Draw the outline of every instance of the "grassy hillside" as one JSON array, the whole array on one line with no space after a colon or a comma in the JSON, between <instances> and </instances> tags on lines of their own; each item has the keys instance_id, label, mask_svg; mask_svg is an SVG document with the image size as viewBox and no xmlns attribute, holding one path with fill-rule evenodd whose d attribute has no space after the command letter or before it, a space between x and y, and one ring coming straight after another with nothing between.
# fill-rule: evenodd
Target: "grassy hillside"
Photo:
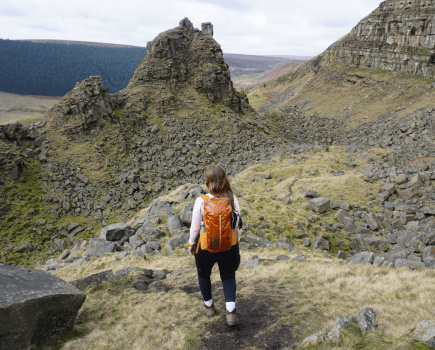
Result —
<instances>
[{"instance_id":1,"label":"grassy hillside","mask_svg":"<svg viewBox=\"0 0 435 350\"><path fill-rule=\"evenodd\" d=\"M420 106L426 106L432 104L435 89L430 87L434 80L424 77L399 72L393 73L379 69L343 67L337 64L325 65L316 73L303 66L294 69L268 82L267 86L260 85L253 89L248 91L247 95L252 106L256 109L266 106L267 109L281 108L304 100L309 101L310 113L317 113L321 116L329 116L341 114L345 110L351 110L351 119L352 125L373 120L382 114L396 110L399 118Z\"/></svg>"},{"instance_id":2,"label":"grassy hillside","mask_svg":"<svg viewBox=\"0 0 435 350\"><path fill-rule=\"evenodd\" d=\"M249 260L255 256L266 259L286 254L291 259L303 253L310 262L300 262L293 260L266 262L255 268L240 268L237 274L237 311L242 325L232 331L225 328L225 307L222 288L216 266L212 275L212 289L219 313L214 319L207 319L200 295L195 269L189 269L180 275L152 284L144 293L133 286L141 274L133 273L129 278L96 286L87 292L87 299L80 312L74 331L45 349L282 349L295 349L304 338L315 333L327 333L339 315L351 316L364 307L370 307L378 311L377 329L362 337L358 327L351 326L344 328L339 345L328 342L313 349L429 349L424 345L413 341L407 336L420 320L432 317L431 311L435 305L432 294L435 284L435 270L412 271L405 269L388 269L379 267L343 264L336 258L325 258L322 252L304 247L301 241L293 235L300 230L294 223L299 222L310 238L329 235L318 223L320 219L334 222L330 215L307 222L306 201L303 194L308 188L317 190L321 194L335 200L345 197L346 201L364 204L371 192L376 192L379 185L364 182L358 171L348 169L340 163L350 154L342 148L332 147L330 152L308 152L294 157L295 163L290 163L284 158L276 158L273 162L251 166L230 180L237 190L244 217L250 228L259 227L271 241L288 238L294 241L297 250L290 253L284 248L253 248L241 250L242 260ZM187 245L168 257L155 255L143 260L131 255L122 260L114 260L114 255L105 255L80 266L69 266L53 273L68 281L109 269L115 271L127 266L171 271L195 266L192 257L186 255ZM364 158L379 159L383 154L373 148ZM345 176L335 177L324 170L330 169L345 170ZM315 167L319 169L319 174L313 178L305 173ZM288 195L293 204L285 204L279 199ZM368 163L363 159L358 161L359 169L367 167ZM271 179L257 178L262 174L271 174ZM176 190L161 199L176 197Z\"/></svg>"}]
</instances>

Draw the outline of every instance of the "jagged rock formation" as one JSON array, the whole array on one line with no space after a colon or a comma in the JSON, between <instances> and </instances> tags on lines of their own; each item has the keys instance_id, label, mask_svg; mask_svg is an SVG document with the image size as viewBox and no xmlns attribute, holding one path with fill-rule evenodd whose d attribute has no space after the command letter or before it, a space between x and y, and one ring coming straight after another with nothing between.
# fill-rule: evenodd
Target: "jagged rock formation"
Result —
<instances>
[{"instance_id":1,"label":"jagged rock formation","mask_svg":"<svg viewBox=\"0 0 435 350\"><path fill-rule=\"evenodd\" d=\"M379 68L391 71L401 71L413 74L424 75L433 79L435 70L435 1L431 0L420 1L412 0L407 1L387 0L380 3L379 7L357 24L350 33L335 43L324 52L323 57L329 61L351 66Z\"/></svg>"},{"instance_id":2,"label":"jagged rock formation","mask_svg":"<svg viewBox=\"0 0 435 350\"><path fill-rule=\"evenodd\" d=\"M242 112L250 109L247 98L236 91L232 84L228 65L225 63L220 45L213 38L213 25L208 22L202 24L202 31L195 29L189 19L185 18L180 23L179 27L161 33L152 41L147 43L147 53L145 59L140 62L128 86L121 93L137 92L137 87L141 87L141 96L142 108L146 108L146 102L157 98L156 93L161 97L159 112L163 114L173 110L177 105L187 103L185 98L179 100L178 95L182 95L183 90L193 93L188 100L196 97L194 92L205 94L212 103L222 104L236 112ZM195 90L191 89L192 85Z\"/></svg>"},{"instance_id":3,"label":"jagged rock formation","mask_svg":"<svg viewBox=\"0 0 435 350\"><path fill-rule=\"evenodd\" d=\"M49 122L48 125L52 127L62 127L57 129L63 130L67 134L72 135L87 130L97 122L101 118L107 118L114 121L115 116L114 111L116 107L111 95L105 86L100 76L92 76L80 82L78 82L74 88L68 93L47 113Z\"/></svg>"},{"instance_id":4,"label":"jagged rock formation","mask_svg":"<svg viewBox=\"0 0 435 350\"><path fill-rule=\"evenodd\" d=\"M0 264L0 283L1 287L0 300L0 345L1 349L19 350L32 348L46 342L55 336L60 335L71 330L74 324L78 311L86 299L86 295L82 292L68 283L48 273L37 270L33 270Z\"/></svg>"}]
</instances>

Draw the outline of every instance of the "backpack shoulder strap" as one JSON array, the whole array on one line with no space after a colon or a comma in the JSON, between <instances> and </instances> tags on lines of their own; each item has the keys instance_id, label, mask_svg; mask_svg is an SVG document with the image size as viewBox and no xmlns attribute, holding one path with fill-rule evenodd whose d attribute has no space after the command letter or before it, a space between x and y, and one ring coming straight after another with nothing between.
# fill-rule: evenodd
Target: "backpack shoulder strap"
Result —
<instances>
[{"instance_id":1,"label":"backpack shoulder strap","mask_svg":"<svg viewBox=\"0 0 435 350\"><path fill-rule=\"evenodd\" d=\"M206 195L200 195L201 198L205 201L209 200L210 198Z\"/></svg>"}]
</instances>

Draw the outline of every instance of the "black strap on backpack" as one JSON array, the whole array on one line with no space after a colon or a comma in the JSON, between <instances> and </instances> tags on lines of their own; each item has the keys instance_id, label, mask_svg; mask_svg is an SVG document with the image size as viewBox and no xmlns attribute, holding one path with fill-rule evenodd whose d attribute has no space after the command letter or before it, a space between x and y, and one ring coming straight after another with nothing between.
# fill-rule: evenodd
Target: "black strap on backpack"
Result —
<instances>
[{"instance_id":1,"label":"black strap on backpack","mask_svg":"<svg viewBox=\"0 0 435 350\"><path fill-rule=\"evenodd\" d=\"M233 211L232 213L231 224L231 229L235 229L236 227L237 219L239 220L237 225L238 229L241 229L243 227L243 223L242 219L240 215L237 211Z\"/></svg>"}]
</instances>

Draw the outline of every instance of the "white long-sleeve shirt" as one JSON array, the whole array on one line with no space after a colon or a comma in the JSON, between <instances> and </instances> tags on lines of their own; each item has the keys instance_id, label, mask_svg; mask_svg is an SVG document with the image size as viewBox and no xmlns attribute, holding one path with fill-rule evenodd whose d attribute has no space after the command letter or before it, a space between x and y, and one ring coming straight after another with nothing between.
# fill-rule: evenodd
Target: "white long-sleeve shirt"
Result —
<instances>
[{"instance_id":1,"label":"white long-sleeve shirt","mask_svg":"<svg viewBox=\"0 0 435 350\"><path fill-rule=\"evenodd\" d=\"M200 197L198 197L195 202L192 214L192 218L190 230L190 235L189 244L193 245L197 236L200 231L201 221L203 221L204 213L204 200ZM234 194L234 201L235 211L240 212L240 207L237 199ZM236 228L238 239L240 242L241 231L236 224ZM213 199L214 196L209 193L206 195Z\"/></svg>"}]
</instances>

